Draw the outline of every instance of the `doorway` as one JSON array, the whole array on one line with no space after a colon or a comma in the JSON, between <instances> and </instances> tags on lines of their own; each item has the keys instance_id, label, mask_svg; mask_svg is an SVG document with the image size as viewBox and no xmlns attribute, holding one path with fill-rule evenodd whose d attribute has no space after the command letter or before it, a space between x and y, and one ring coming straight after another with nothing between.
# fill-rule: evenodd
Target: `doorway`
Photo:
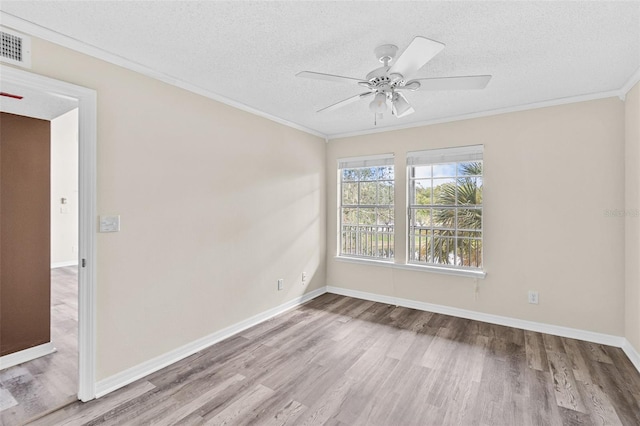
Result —
<instances>
[{"instance_id":1,"label":"doorway","mask_svg":"<svg viewBox=\"0 0 640 426\"><path fill-rule=\"evenodd\" d=\"M46 411L60 407L73 401L78 388L77 311L77 272L70 269L65 280L60 274L61 258L66 264L77 263L72 247L77 245L77 101L60 102L52 95L30 93L23 87L0 82L0 164L0 355L3 368L0 372L0 424L20 424ZM55 200L60 192L76 207L58 209Z\"/></svg>"},{"instance_id":2,"label":"doorway","mask_svg":"<svg viewBox=\"0 0 640 426\"><path fill-rule=\"evenodd\" d=\"M96 250L95 243L96 221L96 94L93 90L45 77L15 68L0 65L0 85L7 85L24 89L26 91L54 97L63 103L74 102L78 107L78 218L77 273L78 293L77 297L78 317L78 336L77 340L78 364L78 376L77 399L87 401L95 398L95 319L96 279ZM5 367L0 359L0 370Z\"/></svg>"}]
</instances>

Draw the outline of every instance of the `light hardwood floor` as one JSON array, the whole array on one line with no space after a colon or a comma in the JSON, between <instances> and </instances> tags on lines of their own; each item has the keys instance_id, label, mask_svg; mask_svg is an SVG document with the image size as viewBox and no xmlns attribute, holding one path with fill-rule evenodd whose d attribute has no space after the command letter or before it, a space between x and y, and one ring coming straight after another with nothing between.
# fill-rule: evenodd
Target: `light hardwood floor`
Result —
<instances>
[{"instance_id":1,"label":"light hardwood floor","mask_svg":"<svg viewBox=\"0 0 640 426\"><path fill-rule=\"evenodd\" d=\"M77 362L78 355L77 350L78 309L77 302L77 266L51 269L51 298L52 304L51 327L51 339L57 350L55 353L0 371L0 391L2 398L0 417L0 425L20 425L37 416L61 407L77 400L78 381Z\"/></svg>"},{"instance_id":2,"label":"light hardwood floor","mask_svg":"<svg viewBox=\"0 0 640 426\"><path fill-rule=\"evenodd\" d=\"M325 294L302 306L254 327L89 404L76 402L37 421L33 425L165 425L169 424L258 425L549 425L640 425L640 375L620 349L579 341L329 294Z\"/></svg>"}]
</instances>

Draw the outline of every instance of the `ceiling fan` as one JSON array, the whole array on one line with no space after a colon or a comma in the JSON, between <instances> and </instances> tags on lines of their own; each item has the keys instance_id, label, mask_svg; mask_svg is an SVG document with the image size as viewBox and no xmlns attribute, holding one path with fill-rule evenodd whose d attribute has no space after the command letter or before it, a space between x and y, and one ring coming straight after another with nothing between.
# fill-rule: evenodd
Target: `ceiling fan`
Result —
<instances>
[{"instance_id":1,"label":"ceiling fan","mask_svg":"<svg viewBox=\"0 0 640 426\"><path fill-rule=\"evenodd\" d=\"M366 87L368 91L348 98L317 111L326 112L338 109L359 100L374 96L369 106L376 118L382 118L390 103L392 114L399 118L415 112L402 92L407 91L429 90L433 91L442 90L484 89L491 78L491 75L484 75L410 79L414 74L441 51L445 44L417 35L397 59L395 59L398 49L396 45L387 44L378 47L373 51L383 66L372 71L364 79L307 71L299 72L296 76L330 81L345 82L355 82L361 86Z\"/></svg>"}]
</instances>

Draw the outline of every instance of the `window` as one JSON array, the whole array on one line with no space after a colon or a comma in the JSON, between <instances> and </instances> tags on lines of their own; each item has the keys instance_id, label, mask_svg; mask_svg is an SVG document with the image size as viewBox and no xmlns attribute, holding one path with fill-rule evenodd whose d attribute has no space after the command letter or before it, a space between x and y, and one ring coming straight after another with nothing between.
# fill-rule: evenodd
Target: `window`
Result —
<instances>
[{"instance_id":1,"label":"window","mask_svg":"<svg viewBox=\"0 0 640 426\"><path fill-rule=\"evenodd\" d=\"M391 260L394 256L394 180L393 154L367 157L342 159L338 165L340 186L339 190L340 198L339 206L340 234L339 256L344 256Z\"/></svg>"},{"instance_id":2,"label":"window","mask_svg":"<svg viewBox=\"0 0 640 426\"><path fill-rule=\"evenodd\" d=\"M413 152L407 154L409 195L408 200L409 208L408 263L434 265L456 268L482 269L482 237L483 145Z\"/></svg>"}]
</instances>

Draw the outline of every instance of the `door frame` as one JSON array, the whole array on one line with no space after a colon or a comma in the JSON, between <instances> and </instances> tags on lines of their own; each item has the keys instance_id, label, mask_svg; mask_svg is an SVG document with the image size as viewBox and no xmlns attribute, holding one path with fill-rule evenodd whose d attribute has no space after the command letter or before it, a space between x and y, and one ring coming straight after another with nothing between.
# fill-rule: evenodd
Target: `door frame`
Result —
<instances>
[{"instance_id":1,"label":"door frame","mask_svg":"<svg viewBox=\"0 0 640 426\"><path fill-rule=\"evenodd\" d=\"M95 398L96 372L96 298L97 278L96 221L97 187L96 183L97 135L97 94L95 90L72 84L8 66L0 65L0 79L15 84L60 96L72 98L78 100L78 126L79 171L78 181L79 203L78 297L78 399L85 402Z\"/></svg>"}]
</instances>

